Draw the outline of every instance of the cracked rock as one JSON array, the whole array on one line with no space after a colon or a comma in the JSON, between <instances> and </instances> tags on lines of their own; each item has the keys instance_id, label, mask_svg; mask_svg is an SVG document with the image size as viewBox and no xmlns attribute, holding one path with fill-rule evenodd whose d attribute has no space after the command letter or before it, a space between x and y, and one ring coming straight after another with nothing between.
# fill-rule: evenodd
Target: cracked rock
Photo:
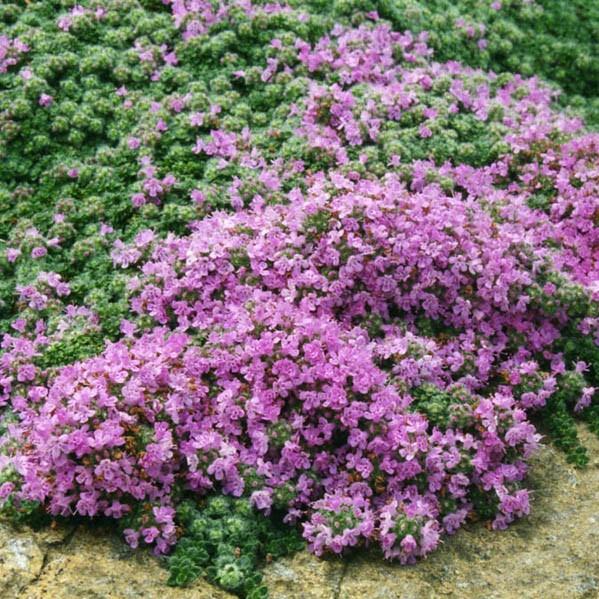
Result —
<instances>
[{"instance_id":1,"label":"cracked rock","mask_svg":"<svg viewBox=\"0 0 599 599\"><path fill-rule=\"evenodd\" d=\"M25 588L40 575L44 562L44 554L35 540L32 532L17 532L8 526L0 525L0 597L18 597Z\"/></svg>"},{"instance_id":2,"label":"cracked rock","mask_svg":"<svg viewBox=\"0 0 599 599\"><path fill-rule=\"evenodd\" d=\"M264 574L264 580L269 590L271 599L333 599L337 597L344 569L344 563L338 559L320 559L305 552L301 552L290 558L285 558L275 561L266 568Z\"/></svg>"},{"instance_id":3,"label":"cracked rock","mask_svg":"<svg viewBox=\"0 0 599 599\"><path fill-rule=\"evenodd\" d=\"M41 575L19 598L34 599L233 599L230 595L200 580L187 589L174 589L166 586L167 572L149 552L128 550L120 537L107 529L79 527L68 544L50 547L46 564Z\"/></svg>"}]
</instances>

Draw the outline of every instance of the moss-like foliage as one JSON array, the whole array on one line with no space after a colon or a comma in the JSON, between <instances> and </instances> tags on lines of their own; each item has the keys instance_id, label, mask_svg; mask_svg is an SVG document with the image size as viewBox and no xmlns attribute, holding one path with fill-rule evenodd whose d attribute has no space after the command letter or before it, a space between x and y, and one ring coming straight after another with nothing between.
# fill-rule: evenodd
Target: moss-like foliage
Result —
<instances>
[{"instance_id":1,"label":"moss-like foliage","mask_svg":"<svg viewBox=\"0 0 599 599\"><path fill-rule=\"evenodd\" d=\"M415 411L425 414L430 425L445 430L452 427L462 429L466 429L474 423L472 415L474 400L465 389L459 387L449 390L442 390L430 383L425 383L411 392L414 399L410 407Z\"/></svg>"},{"instance_id":2,"label":"moss-like foliage","mask_svg":"<svg viewBox=\"0 0 599 599\"><path fill-rule=\"evenodd\" d=\"M267 588L263 585L260 568L264 563L297 551L305 545L296 529L277 523L275 518L267 517L253 509L246 498L235 499L223 496L212 496L200 504L191 500L182 502L177 511L177 519L182 529L182 537L168 562L170 573L168 584L175 586L186 586L200 576L241 597L260 599L268 596Z\"/></svg>"}]
</instances>

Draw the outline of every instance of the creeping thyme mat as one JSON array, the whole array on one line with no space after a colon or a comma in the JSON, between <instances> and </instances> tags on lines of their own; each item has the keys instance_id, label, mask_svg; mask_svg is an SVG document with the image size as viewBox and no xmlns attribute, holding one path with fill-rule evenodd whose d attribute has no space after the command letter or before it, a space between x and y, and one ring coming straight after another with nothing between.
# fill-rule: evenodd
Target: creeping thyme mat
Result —
<instances>
[{"instance_id":1,"label":"creeping thyme mat","mask_svg":"<svg viewBox=\"0 0 599 599\"><path fill-rule=\"evenodd\" d=\"M598 57L599 7L591 2L510 0L476 2L358 1L138 0L4 2L0 8L0 313L0 513L18 523L77 517L114 519L131 547L148 546L168 557L171 585L187 585L200 575L242 597L266 597L259 567L305 545L318 555L375 547L386 558L408 564L429 553L470 519L485 519L499 530L528 513L527 462L544 435L580 467L589 459L573 424L578 417L599 434L599 212Z\"/></svg>"}]
</instances>

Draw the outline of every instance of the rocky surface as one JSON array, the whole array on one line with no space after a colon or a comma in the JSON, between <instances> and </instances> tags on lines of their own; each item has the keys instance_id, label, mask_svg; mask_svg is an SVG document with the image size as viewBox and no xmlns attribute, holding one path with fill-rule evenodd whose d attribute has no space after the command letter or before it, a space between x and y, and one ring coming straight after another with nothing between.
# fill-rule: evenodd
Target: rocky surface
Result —
<instances>
[{"instance_id":1,"label":"rocky surface","mask_svg":"<svg viewBox=\"0 0 599 599\"><path fill-rule=\"evenodd\" d=\"M443 547L421 563L407 567L386 563L376 556L361 556L344 561L333 559L320 560L304 552L272 564L266 570L266 579L272 599L422 599L426 598L495 599L543 599L598 598L599 593L599 440L580 429L592 457L591 464L582 471L569 466L558 451L546 446L536 457L530 482L535 490L533 514L504 532L493 532L480 525L470 525L445 542ZM185 590L166 587L167 571L146 552L131 552L116 535L105 529L84 526L44 530L37 532L0 525L0 597L7 599L163 599L224 599L232 597L202 581Z\"/></svg>"},{"instance_id":2,"label":"rocky surface","mask_svg":"<svg viewBox=\"0 0 599 599\"><path fill-rule=\"evenodd\" d=\"M16 533L8 527L0 527L0 598L5 599L139 599L169 598L178 599L224 599L230 596L200 580L192 589L172 589L166 586L167 571L146 552L133 552L127 548L119 537L109 530L88 527Z\"/></svg>"}]
</instances>

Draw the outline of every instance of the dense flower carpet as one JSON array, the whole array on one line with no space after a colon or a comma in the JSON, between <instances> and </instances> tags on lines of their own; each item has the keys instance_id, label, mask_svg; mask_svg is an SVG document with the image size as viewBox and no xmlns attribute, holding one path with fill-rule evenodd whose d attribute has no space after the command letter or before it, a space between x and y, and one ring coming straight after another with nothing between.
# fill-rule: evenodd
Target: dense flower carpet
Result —
<instances>
[{"instance_id":1,"label":"dense flower carpet","mask_svg":"<svg viewBox=\"0 0 599 599\"><path fill-rule=\"evenodd\" d=\"M258 565L304 546L318 555L368 548L405 564L427 555L468 520L485 520L499 530L530 511L526 464L542 439L554 443L579 467L589 459L573 424L580 418L599 435L599 133L599 4L583 0L289 0L285 2L225 0L5 0L0 7L0 508L3 517L38 525L55 518L113 519L131 547L148 546L168 559L172 585L186 585L200 575L243 597L267 597Z\"/></svg>"}]
</instances>

